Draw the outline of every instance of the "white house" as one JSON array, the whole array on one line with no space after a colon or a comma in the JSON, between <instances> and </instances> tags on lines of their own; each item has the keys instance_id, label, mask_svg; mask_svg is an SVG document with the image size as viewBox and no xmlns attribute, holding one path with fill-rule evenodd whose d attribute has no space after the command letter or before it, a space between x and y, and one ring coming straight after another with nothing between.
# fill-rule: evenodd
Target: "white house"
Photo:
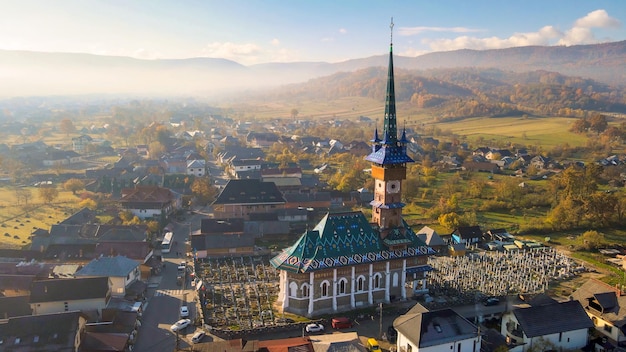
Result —
<instances>
[{"instance_id":1,"label":"white house","mask_svg":"<svg viewBox=\"0 0 626 352\"><path fill-rule=\"evenodd\" d=\"M190 160L187 162L186 173L188 175L193 175L199 177L203 177L206 173L206 161L204 160Z\"/></svg>"},{"instance_id":2,"label":"white house","mask_svg":"<svg viewBox=\"0 0 626 352\"><path fill-rule=\"evenodd\" d=\"M111 282L112 296L125 296L127 288L136 281L141 280L141 272L139 268L139 264L135 260L122 256L117 256L113 257L102 257L94 259L74 274L77 277L108 277Z\"/></svg>"},{"instance_id":3,"label":"white house","mask_svg":"<svg viewBox=\"0 0 626 352\"><path fill-rule=\"evenodd\" d=\"M502 318L501 334L506 337L508 343L516 345L509 351L514 352L525 352L531 350L573 350L580 349L586 346L588 342L588 329L593 327L593 323L579 302L573 301L559 302L553 301L533 306L518 308L504 314Z\"/></svg>"},{"instance_id":4,"label":"white house","mask_svg":"<svg viewBox=\"0 0 626 352\"><path fill-rule=\"evenodd\" d=\"M108 277L96 277L90 278L54 279L33 281L31 288L30 299L30 305L34 316L38 315L79 310L84 312L89 311L97 311L99 314L106 307L111 296L111 283Z\"/></svg>"},{"instance_id":5,"label":"white house","mask_svg":"<svg viewBox=\"0 0 626 352\"><path fill-rule=\"evenodd\" d=\"M626 296L621 290L595 279L591 279L586 282L572 294L572 298L580 303L591 320L598 332L609 339L613 343L622 346L626 341Z\"/></svg>"},{"instance_id":6,"label":"white house","mask_svg":"<svg viewBox=\"0 0 626 352\"><path fill-rule=\"evenodd\" d=\"M393 325L398 333L396 345L398 351L405 352L480 352L481 338L479 328L451 309L445 309L434 311L429 311L418 305L406 314L395 319Z\"/></svg>"}]
</instances>

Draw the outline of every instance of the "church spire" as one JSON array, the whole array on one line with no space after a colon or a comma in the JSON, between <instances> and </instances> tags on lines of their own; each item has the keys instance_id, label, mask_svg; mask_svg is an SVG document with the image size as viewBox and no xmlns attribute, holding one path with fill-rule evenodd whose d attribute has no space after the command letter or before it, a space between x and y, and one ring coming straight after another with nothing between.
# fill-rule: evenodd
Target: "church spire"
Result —
<instances>
[{"instance_id":1,"label":"church spire","mask_svg":"<svg viewBox=\"0 0 626 352\"><path fill-rule=\"evenodd\" d=\"M397 126L396 117L395 94L394 82L393 59L393 28L394 24L392 17L390 27L391 33L391 37L389 59L386 94L385 111L384 119L383 138L385 144L396 145L397 139Z\"/></svg>"}]
</instances>

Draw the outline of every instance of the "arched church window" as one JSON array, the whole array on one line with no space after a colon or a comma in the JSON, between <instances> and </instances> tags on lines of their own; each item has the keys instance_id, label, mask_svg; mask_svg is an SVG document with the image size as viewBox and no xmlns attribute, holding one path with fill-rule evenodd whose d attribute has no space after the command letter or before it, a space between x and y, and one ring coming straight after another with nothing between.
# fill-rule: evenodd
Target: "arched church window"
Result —
<instances>
[{"instance_id":1,"label":"arched church window","mask_svg":"<svg viewBox=\"0 0 626 352\"><path fill-rule=\"evenodd\" d=\"M328 281L323 281L320 286L321 286L321 296L323 297L327 297L328 295L328 289L329 285Z\"/></svg>"},{"instance_id":2,"label":"arched church window","mask_svg":"<svg viewBox=\"0 0 626 352\"><path fill-rule=\"evenodd\" d=\"M296 282L291 282L289 285L289 296L293 297L297 297L298 286Z\"/></svg>"},{"instance_id":3,"label":"arched church window","mask_svg":"<svg viewBox=\"0 0 626 352\"><path fill-rule=\"evenodd\" d=\"M339 294L345 294L346 292L347 280L342 278L342 279L339 280L338 285L338 290Z\"/></svg>"},{"instance_id":4,"label":"arched church window","mask_svg":"<svg viewBox=\"0 0 626 352\"><path fill-rule=\"evenodd\" d=\"M302 293L302 297L309 297L309 288L308 284L303 284L301 288Z\"/></svg>"},{"instance_id":5,"label":"arched church window","mask_svg":"<svg viewBox=\"0 0 626 352\"><path fill-rule=\"evenodd\" d=\"M373 282L374 288L380 288L381 286L382 275L378 273L376 273L373 278Z\"/></svg>"},{"instance_id":6,"label":"arched church window","mask_svg":"<svg viewBox=\"0 0 626 352\"><path fill-rule=\"evenodd\" d=\"M357 291L364 291L365 287L365 278L363 276L359 276L357 280Z\"/></svg>"}]
</instances>

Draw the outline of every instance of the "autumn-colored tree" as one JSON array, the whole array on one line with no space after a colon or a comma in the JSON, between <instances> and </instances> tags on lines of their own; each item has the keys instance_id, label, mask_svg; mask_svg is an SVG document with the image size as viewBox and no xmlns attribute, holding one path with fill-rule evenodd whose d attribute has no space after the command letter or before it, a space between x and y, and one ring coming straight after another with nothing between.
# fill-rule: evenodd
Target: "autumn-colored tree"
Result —
<instances>
[{"instance_id":1,"label":"autumn-colored tree","mask_svg":"<svg viewBox=\"0 0 626 352\"><path fill-rule=\"evenodd\" d=\"M442 214L438 217L438 221L440 225L448 229L449 230L453 230L459 226L460 222L460 218L458 214L451 212L453 213L448 213Z\"/></svg>"},{"instance_id":2,"label":"autumn-colored tree","mask_svg":"<svg viewBox=\"0 0 626 352\"><path fill-rule=\"evenodd\" d=\"M25 204L23 205L28 205L29 200L32 198L32 194L30 189L21 187L16 187L15 190L17 202L18 205L23 202Z\"/></svg>"},{"instance_id":3,"label":"autumn-colored tree","mask_svg":"<svg viewBox=\"0 0 626 352\"><path fill-rule=\"evenodd\" d=\"M90 198L84 198L86 199L82 199L78 204L80 208L87 208L93 211L96 211L94 210L98 209L98 203L94 200Z\"/></svg>"},{"instance_id":4,"label":"autumn-colored tree","mask_svg":"<svg viewBox=\"0 0 626 352\"><path fill-rule=\"evenodd\" d=\"M122 221L124 223L130 222L133 219L134 215L130 210L123 210L125 211L121 211L118 215L119 217Z\"/></svg>"},{"instance_id":5,"label":"autumn-colored tree","mask_svg":"<svg viewBox=\"0 0 626 352\"><path fill-rule=\"evenodd\" d=\"M56 187L40 187L39 190L39 195L42 200L46 203L51 203L58 197L59 193Z\"/></svg>"},{"instance_id":6,"label":"autumn-colored tree","mask_svg":"<svg viewBox=\"0 0 626 352\"><path fill-rule=\"evenodd\" d=\"M585 232L580 236L578 238L578 244L579 248L586 250L594 250L602 247L606 242L605 235L594 230L590 230Z\"/></svg>"},{"instance_id":7,"label":"autumn-colored tree","mask_svg":"<svg viewBox=\"0 0 626 352\"><path fill-rule=\"evenodd\" d=\"M589 120L589 125L590 123L589 129L599 134L605 131L608 126L608 123L605 115L601 114L593 114Z\"/></svg>"},{"instance_id":8,"label":"autumn-colored tree","mask_svg":"<svg viewBox=\"0 0 626 352\"><path fill-rule=\"evenodd\" d=\"M191 190L195 198L199 204L206 204L216 198L219 192L219 191L211 182L210 177L196 177L191 186Z\"/></svg>"},{"instance_id":9,"label":"autumn-colored tree","mask_svg":"<svg viewBox=\"0 0 626 352\"><path fill-rule=\"evenodd\" d=\"M72 194L76 195L76 193L80 190L84 189L84 184L82 180L74 178L67 180L63 185L64 189L72 192Z\"/></svg>"},{"instance_id":10,"label":"autumn-colored tree","mask_svg":"<svg viewBox=\"0 0 626 352\"><path fill-rule=\"evenodd\" d=\"M59 130L67 135L76 131L76 129L71 119L67 118L60 120L59 128Z\"/></svg>"}]
</instances>

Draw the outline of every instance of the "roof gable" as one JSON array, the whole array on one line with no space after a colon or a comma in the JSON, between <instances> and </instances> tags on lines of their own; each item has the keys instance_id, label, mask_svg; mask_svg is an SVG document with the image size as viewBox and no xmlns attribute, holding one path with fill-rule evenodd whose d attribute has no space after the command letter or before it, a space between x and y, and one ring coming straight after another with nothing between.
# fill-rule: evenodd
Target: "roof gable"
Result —
<instances>
[{"instance_id":1,"label":"roof gable","mask_svg":"<svg viewBox=\"0 0 626 352\"><path fill-rule=\"evenodd\" d=\"M595 327L581 305L578 301L567 301L560 303L548 304L524 308L515 309L513 312L523 331L529 338L570 331Z\"/></svg>"},{"instance_id":2,"label":"roof gable","mask_svg":"<svg viewBox=\"0 0 626 352\"><path fill-rule=\"evenodd\" d=\"M99 298L104 298L107 294L109 290L109 277L95 277L93 278L54 279L48 280L34 281L31 287L30 303L35 303L68 300L77 300Z\"/></svg>"},{"instance_id":3,"label":"roof gable","mask_svg":"<svg viewBox=\"0 0 626 352\"><path fill-rule=\"evenodd\" d=\"M246 179L242 180L230 180L217 198L213 204L283 204L286 202L282 194L273 182L263 182L257 179Z\"/></svg>"},{"instance_id":4,"label":"roof gable","mask_svg":"<svg viewBox=\"0 0 626 352\"><path fill-rule=\"evenodd\" d=\"M81 269L74 274L78 277L83 276L94 276L117 277L126 277L127 275L138 267L138 263L134 260L128 258L124 256L116 256L114 257L105 257L97 258L91 261Z\"/></svg>"}]
</instances>

